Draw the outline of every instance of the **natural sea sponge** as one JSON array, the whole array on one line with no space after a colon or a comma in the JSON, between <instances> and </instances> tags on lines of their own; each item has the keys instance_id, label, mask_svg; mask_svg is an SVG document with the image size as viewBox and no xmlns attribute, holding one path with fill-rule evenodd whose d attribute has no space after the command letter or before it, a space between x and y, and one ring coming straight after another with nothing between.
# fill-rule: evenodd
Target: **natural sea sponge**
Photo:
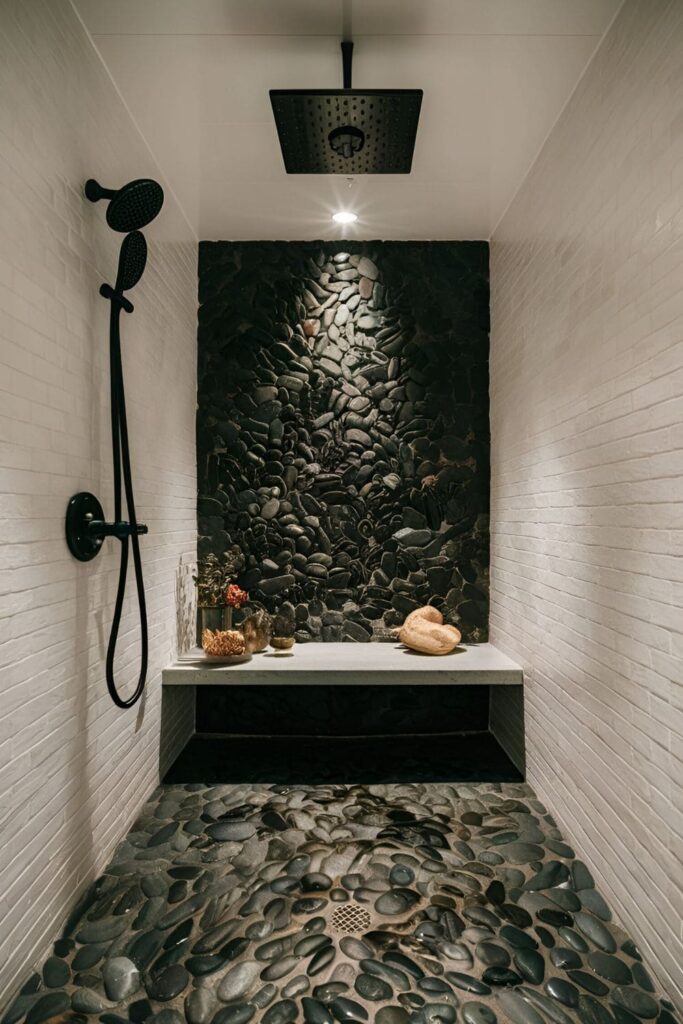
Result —
<instances>
[{"instance_id":1,"label":"natural sea sponge","mask_svg":"<svg viewBox=\"0 0 683 1024\"><path fill-rule=\"evenodd\" d=\"M439 625L443 625L443 616L435 606L428 605L417 609L408 614L405 620L402 628L413 625L416 622L423 620Z\"/></svg>"},{"instance_id":2,"label":"natural sea sponge","mask_svg":"<svg viewBox=\"0 0 683 1024\"><path fill-rule=\"evenodd\" d=\"M450 653L461 641L461 634L456 627L443 624L443 616L434 606L425 606L410 613L398 633L399 640L406 646L417 652L434 655L442 655Z\"/></svg>"}]
</instances>

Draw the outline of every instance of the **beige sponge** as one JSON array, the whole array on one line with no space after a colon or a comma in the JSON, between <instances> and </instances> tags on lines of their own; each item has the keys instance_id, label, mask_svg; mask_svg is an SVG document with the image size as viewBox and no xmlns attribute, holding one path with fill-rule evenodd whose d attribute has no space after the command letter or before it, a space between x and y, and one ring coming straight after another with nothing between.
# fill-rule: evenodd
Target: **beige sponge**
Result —
<instances>
[{"instance_id":1,"label":"beige sponge","mask_svg":"<svg viewBox=\"0 0 683 1024\"><path fill-rule=\"evenodd\" d=\"M458 629L453 626L443 624L443 616L434 606L425 606L410 613L406 619L398 634L399 640L408 647L417 652L434 655L442 655L450 653L461 641L461 634Z\"/></svg>"}]
</instances>

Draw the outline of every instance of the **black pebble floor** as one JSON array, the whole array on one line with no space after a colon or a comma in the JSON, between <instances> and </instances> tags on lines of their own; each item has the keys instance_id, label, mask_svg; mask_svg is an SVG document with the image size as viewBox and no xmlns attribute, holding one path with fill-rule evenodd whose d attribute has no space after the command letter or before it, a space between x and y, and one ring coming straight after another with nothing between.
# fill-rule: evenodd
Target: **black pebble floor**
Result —
<instances>
[{"instance_id":1,"label":"black pebble floor","mask_svg":"<svg viewBox=\"0 0 683 1024\"><path fill-rule=\"evenodd\" d=\"M673 1024L672 1005L658 995L633 941L616 925L591 876L528 785L512 782L420 782L360 785L293 783L168 784L157 790L38 974L33 974L2 1018L4 1024L68 1021L133 1024L204 1024L376 1022L380 1024L638 1024L642 1021Z\"/></svg>"}]
</instances>

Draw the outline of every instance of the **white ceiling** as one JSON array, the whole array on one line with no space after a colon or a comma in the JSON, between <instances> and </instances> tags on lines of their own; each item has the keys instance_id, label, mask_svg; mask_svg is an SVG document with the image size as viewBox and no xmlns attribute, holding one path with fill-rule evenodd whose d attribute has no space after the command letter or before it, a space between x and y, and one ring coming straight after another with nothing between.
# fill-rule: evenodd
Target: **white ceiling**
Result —
<instances>
[{"instance_id":1,"label":"white ceiling","mask_svg":"<svg viewBox=\"0 0 683 1024\"><path fill-rule=\"evenodd\" d=\"M333 210L347 207L359 214L358 224L342 233L361 238L428 239L488 238L524 177L622 0L353 0L354 87L424 89L424 96L411 175L358 176L351 187L339 176L291 176L285 175L268 95L269 88L320 88L341 86L342 0L73 0L103 58L186 215L200 239L339 238L343 231L330 220Z\"/></svg>"}]
</instances>

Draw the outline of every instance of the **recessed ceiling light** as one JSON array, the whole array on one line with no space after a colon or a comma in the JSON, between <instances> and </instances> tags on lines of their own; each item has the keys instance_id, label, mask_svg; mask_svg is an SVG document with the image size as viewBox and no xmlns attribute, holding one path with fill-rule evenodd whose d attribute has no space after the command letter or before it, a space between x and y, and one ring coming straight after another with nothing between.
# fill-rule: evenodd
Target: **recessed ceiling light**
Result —
<instances>
[{"instance_id":1,"label":"recessed ceiling light","mask_svg":"<svg viewBox=\"0 0 683 1024\"><path fill-rule=\"evenodd\" d=\"M333 214L333 219L336 223L343 224L348 224L353 223L357 220L357 216L355 213L348 211L340 211Z\"/></svg>"}]
</instances>

